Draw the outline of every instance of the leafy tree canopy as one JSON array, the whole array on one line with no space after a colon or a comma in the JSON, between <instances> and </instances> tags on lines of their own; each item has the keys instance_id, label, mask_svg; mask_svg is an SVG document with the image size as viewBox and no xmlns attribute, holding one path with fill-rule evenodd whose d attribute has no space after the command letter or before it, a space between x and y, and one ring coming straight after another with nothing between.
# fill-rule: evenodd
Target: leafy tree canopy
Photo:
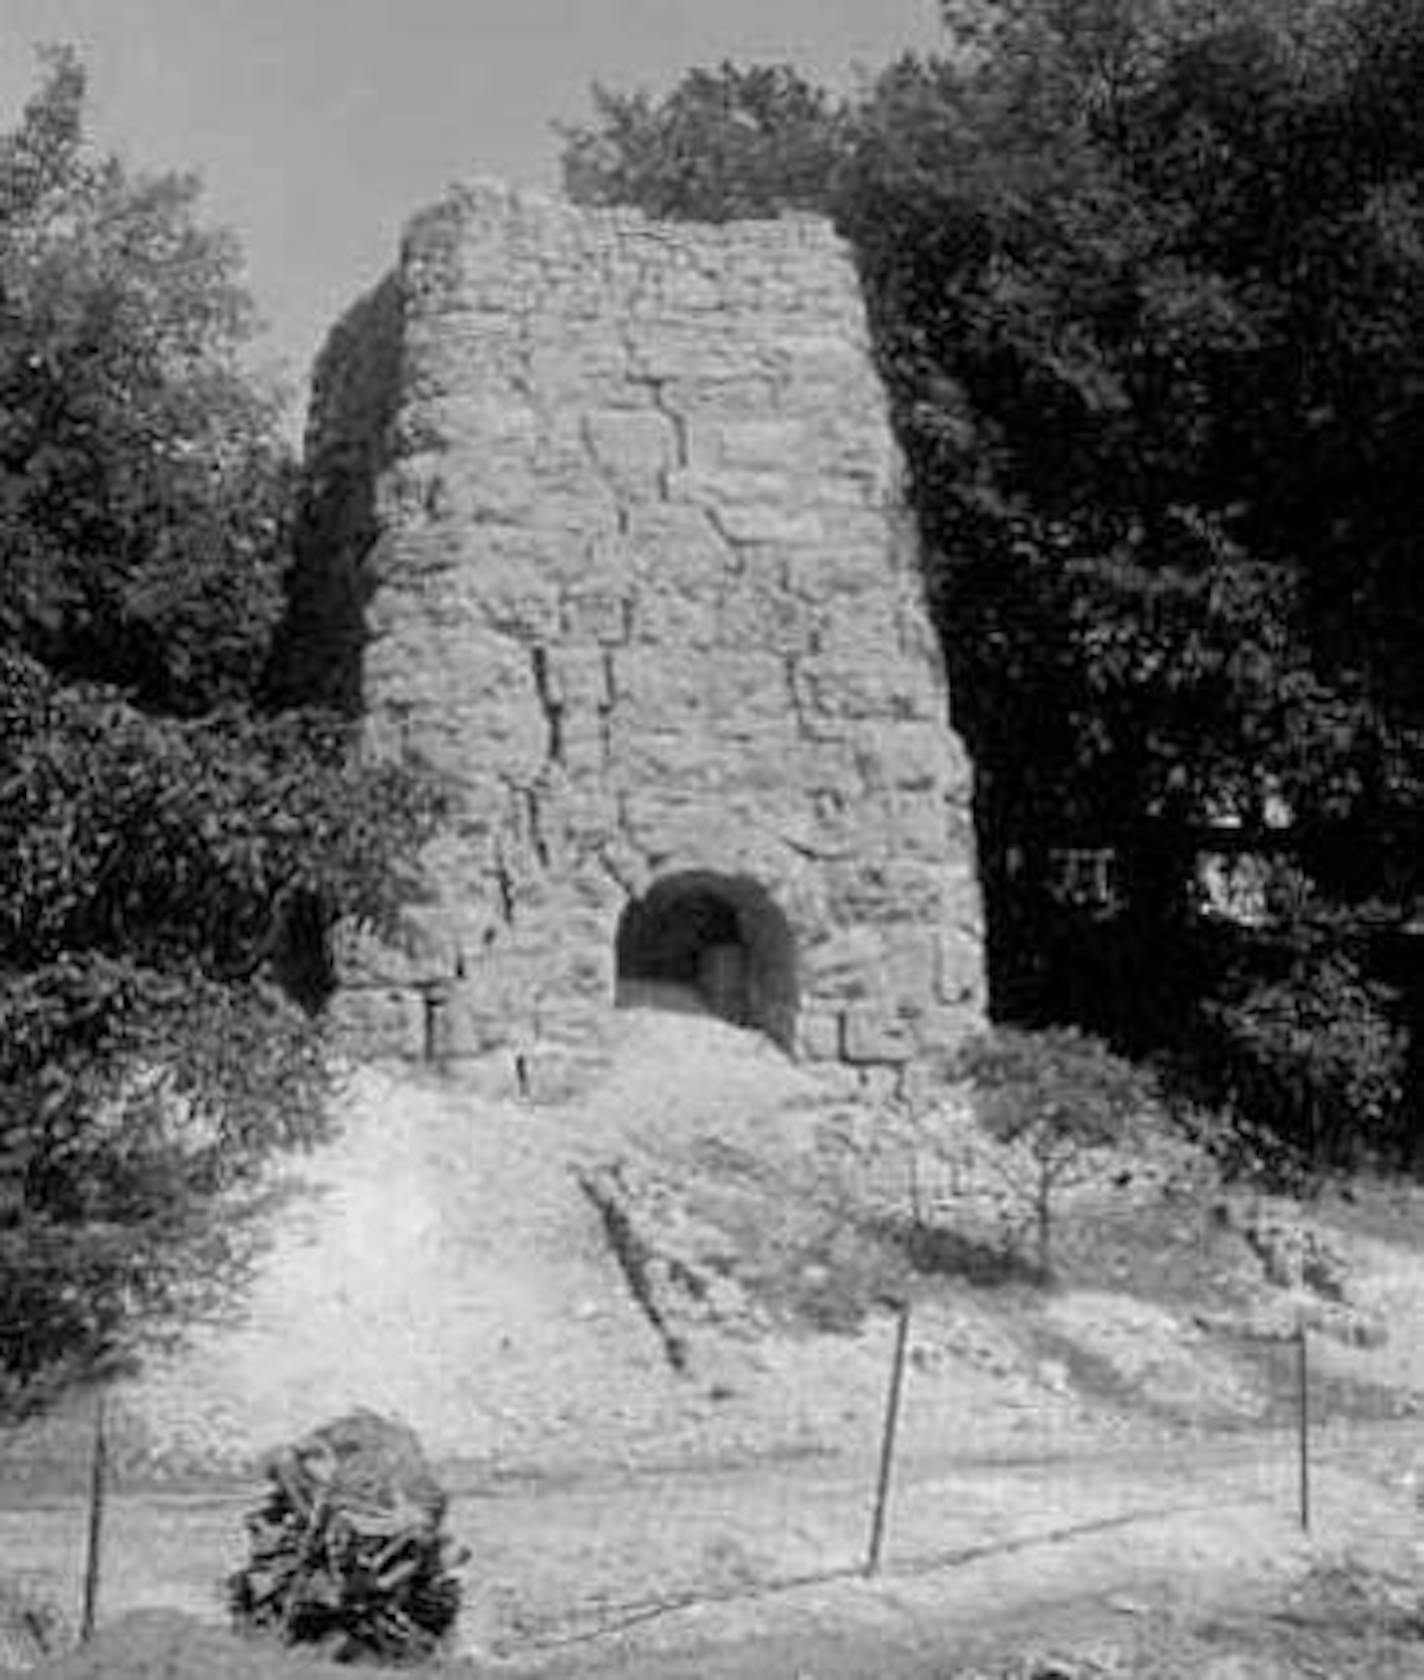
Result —
<instances>
[{"instance_id":1,"label":"leafy tree canopy","mask_svg":"<svg viewBox=\"0 0 1424 1680\"><path fill-rule=\"evenodd\" d=\"M0 539L7 559L0 581L0 634L62 673L121 684L146 706L191 712L250 693L276 613L293 464L276 428L276 397L253 386L238 358L254 327L234 239L198 221L199 183L189 174L135 175L88 143L84 130L84 74L72 53L47 54L47 75L13 131L0 141Z\"/></svg>"},{"instance_id":2,"label":"leafy tree canopy","mask_svg":"<svg viewBox=\"0 0 1424 1680\"><path fill-rule=\"evenodd\" d=\"M331 1077L316 1025L278 984L289 928L303 921L317 946L335 916L380 921L394 902L397 861L417 847L434 808L432 791L407 774L355 762L345 721L307 712L265 717L255 702L278 608L295 479L272 397L247 381L238 356L252 328L234 241L198 220L198 184L188 176L135 176L84 138L84 74L72 54L55 52L15 128L0 137L0 1278L0 1408L26 1403L175 1310L204 1306L247 1252L242 1213L267 1156L321 1135Z\"/></svg>"},{"instance_id":3,"label":"leafy tree canopy","mask_svg":"<svg viewBox=\"0 0 1424 1680\"><path fill-rule=\"evenodd\" d=\"M578 202L603 205L632 204L655 216L718 221L824 208L830 183L845 160L853 131L849 106L808 81L789 65L738 66L726 61L714 70L691 70L661 102L642 93L623 94L594 86L595 124L562 126L564 174L570 193Z\"/></svg>"}]
</instances>

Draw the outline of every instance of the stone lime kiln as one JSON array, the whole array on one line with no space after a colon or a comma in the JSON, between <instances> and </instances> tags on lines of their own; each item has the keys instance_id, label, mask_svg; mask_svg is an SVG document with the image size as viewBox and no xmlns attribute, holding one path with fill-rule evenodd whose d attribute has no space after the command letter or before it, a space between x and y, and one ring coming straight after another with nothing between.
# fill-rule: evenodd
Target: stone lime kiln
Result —
<instances>
[{"instance_id":1,"label":"stone lime kiln","mask_svg":"<svg viewBox=\"0 0 1424 1680\"><path fill-rule=\"evenodd\" d=\"M480 185L457 190L410 226L397 270L337 326L318 366L309 431L307 514L284 639L288 689L360 710L369 752L420 755L449 780L453 814L422 862L425 889L394 947L343 944L334 1011L369 1051L482 1059L536 1093L565 1081L617 1002L691 998L805 1059L893 1069L956 1041L981 1011L982 958L968 760L949 723L947 690L899 488L899 465L851 257L826 224L806 217L716 227L658 223Z\"/></svg>"}]
</instances>

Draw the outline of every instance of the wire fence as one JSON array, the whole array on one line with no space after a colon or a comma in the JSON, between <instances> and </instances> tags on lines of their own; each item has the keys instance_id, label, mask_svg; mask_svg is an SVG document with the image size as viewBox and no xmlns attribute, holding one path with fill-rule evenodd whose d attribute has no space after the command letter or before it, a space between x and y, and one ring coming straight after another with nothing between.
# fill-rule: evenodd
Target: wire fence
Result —
<instances>
[{"instance_id":1,"label":"wire fence","mask_svg":"<svg viewBox=\"0 0 1424 1680\"><path fill-rule=\"evenodd\" d=\"M880 1395L857 1440L848 1432L832 1450L808 1446L708 1460L691 1453L553 1477L455 1469L449 1526L470 1549L461 1643L509 1656L599 1639L687 1609L852 1578L900 1580L987 1564L1039 1571L1048 1552L1111 1542L1119 1588L1162 1567L1173 1525L1222 1544L1248 1519L1276 1547L1295 1535L1342 1545L1357 1529L1362 1509L1376 1527L1383 1501L1406 1536L1417 1518L1415 1464L1424 1465L1424 1431L1414 1419L1367 1418L1340 1410L1340 1361L1303 1320L1287 1335L1212 1334L1210 1352L1247 1368L1269 1404L1253 1415L1227 1416L1211 1384L1154 1419L1082 1405L1072 1384L1038 1404L978 1411L926 1356L944 1322L933 1302L883 1307L855 1339L856 1358L879 1367ZM103 1416L97 1420L90 1491L25 1513L30 1562L50 1557L50 1584L73 1598L83 1630L134 1607L168 1602L210 1618L223 1613L219 1581L243 1560L243 1513L254 1501L250 1490L165 1496L106 1486ZM787 1388L783 1443L806 1431L803 1398Z\"/></svg>"},{"instance_id":2,"label":"wire fence","mask_svg":"<svg viewBox=\"0 0 1424 1680\"><path fill-rule=\"evenodd\" d=\"M745 1338L730 1379L694 1362L686 1380L702 1407L681 1432L651 1440L609 1426L599 1458L556 1473L532 1460L521 1473L498 1453L449 1469L451 1532L470 1549L461 1642L508 1656L597 1639L695 1607L852 1579L896 1581L991 1566L1039 1572L1049 1556L1111 1546L1119 1586L1170 1567L1174 1535L1190 1534L1198 1548L1288 1547L1296 1538L1345 1547L1364 1526L1414 1541L1424 1478L1424 1421L1413 1414L1411 1379L1424 1391L1424 1355L1414 1371L1401 1322L1383 1344L1368 1305L1306 1287L1307 1253L1294 1277L1274 1278L1238 1231L1222 1233L1208 1211L1186 1207L1174 1232L1159 1200L1106 1213L1085 1203L1063 1220L1062 1282L1048 1289L1010 1263L1016 1234L987 1223L949 1227L940 1210L966 1201L962 1176L940 1186L922 1171L909 1209L925 1231L960 1239L915 1261L942 1276L914 1272L904 1298L880 1301L847 1334ZM21 1565L86 1628L133 1608L166 1604L220 1619L223 1578L244 1561L243 1515L257 1499L254 1486L161 1495L109 1473L103 1429L96 1430L89 1488L9 1512L0 1480L0 1575ZM1231 1274L1255 1265L1254 1287L1231 1295ZM964 1277L962 1266L997 1254L1007 1263Z\"/></svg>"},{"instance_id":3,"label":"wire fence","mask_svg":"<svg viewBox=\"0 0 1424 1680\"><path fill-rule=\"evenodd\" d=\"M1173 1534L1189 1529L1198 1552L1241 1555L1246 1530L1258 1564L1301 1540L1344 1547L1365 1528L1377 1538L1386 1505L1397 1537L1411 1540L1418 1525L1415 1461L1424 1467L1424 1433L1415 1421L1339 1417L1322 1405L1334 1379L1312 1376L1312 1332L1239 1338L1239 1352L1266 1366L1277 1406L1269 1421L1223 1428L1216 1410L1150 1430L1125 1421L1116 1441L1099 1419L1038 1419L1014 1440L959 1416L937 1415L937 1395L915 1364L915 1313L886 1313L876 1328L884 1352L885 1406L875 1438L832 1456L699 1470L669 1468L602 1488L594 1483L555 1494L541 1516L537 1501L492 1490L456 1503L475 1536L499 1536L471 1589L482 1645L509 1654L596 1639L694 1606L776 1594L837 1580L913 1578L996 1560L1033 1572L1047 1550L1110 1540L1117 1587L1158 1576L1181 1555Z\"/></svg>"}]
</instances>

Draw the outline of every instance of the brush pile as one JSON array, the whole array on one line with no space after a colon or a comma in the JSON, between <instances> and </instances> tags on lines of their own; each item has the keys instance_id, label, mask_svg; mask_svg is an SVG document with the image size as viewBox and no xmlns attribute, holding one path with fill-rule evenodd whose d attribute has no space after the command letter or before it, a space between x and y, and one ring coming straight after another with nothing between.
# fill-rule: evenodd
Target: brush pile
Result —
<instances>
[{"instance_id":1,"label":"brush pile","mask_svg":"<svg viewBox=\"0 0 1424 1680\"><path fill-rule=\"evenodd\" d=\"M442 1530L447 1502L412 1432L371 1412L360 1411L325 1426L271 1456L265 1466L270 1488L261 1506L247 1518L250 1561L228 1580L229 1602L238 1626L275 1634L286 1644L314 1646L332 1660L407 1664L435 1656L454 1622L460 1606L460 1583L453 1572L464 1559Z\"/></svg>"}]
</instances>

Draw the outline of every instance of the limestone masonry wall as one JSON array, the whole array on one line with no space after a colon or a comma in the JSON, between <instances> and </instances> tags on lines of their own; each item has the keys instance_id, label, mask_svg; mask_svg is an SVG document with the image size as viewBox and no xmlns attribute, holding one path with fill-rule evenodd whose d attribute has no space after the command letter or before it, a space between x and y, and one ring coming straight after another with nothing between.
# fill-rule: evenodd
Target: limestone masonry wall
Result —
<instances>
[{"instance_id":1,"label":"limestone masonry wall","mask_svg":"<svg viewBox=\"0 0 1424 1680\"><path fill-rule=\"evenodd\" d=\"M970 819L971 769L950 725L940 654L925 610L892 438L852 261L828 227L810 217L716 227L654 223L480 185L457 190L410 226L397 273L339 327L319 366L309 437L309 533L294 592L288 655L326 694L358 699L371 752L422 755L450 780L455 814L423 861L428 901L408 907L400 948L344 949L340 1018L368 1049L412 1055L499 1056L536 1088L596 1035L615 999L700 997L717 1013L762 1029L804 1058L891 1069L959 1038L981 1009L980 909Z\"/></svg>"}]
</instances>

